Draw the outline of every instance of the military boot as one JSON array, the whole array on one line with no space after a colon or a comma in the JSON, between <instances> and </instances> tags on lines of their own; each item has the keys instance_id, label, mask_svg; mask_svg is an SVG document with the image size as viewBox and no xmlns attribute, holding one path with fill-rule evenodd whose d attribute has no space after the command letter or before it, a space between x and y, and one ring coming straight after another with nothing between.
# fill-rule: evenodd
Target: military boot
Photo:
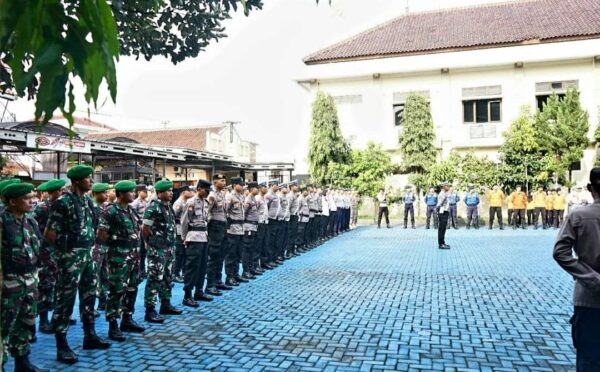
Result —
<instances>
[{"instance_id":1,"label":"military boot","mask_svg":"<svg viewBox=\"0 0 600 372\"><path fill-rule=\"evenodd\" d=\"M109 348L111 344L98 336L95 331L95 326L94 322L84 322L83 326L84 330L83 349L86 350L93 350L95 349L100 350L104 350Z\"/></svg>"},{"instance_id":2,"label":"military boot","mask_svg":"<svg viewBox=\"0 0 600 372\"><path fill-rule=\"evenodd\" d=\"M106 297L100 297L99 300L98 307L98 311L106 311L107 301Z\"/></svg>"},{"instance_id":3,"label":"military boot","mask_svg":"<svg viewBox=\"0 0 600 372\"><path fill-rule=\"evenodd\" d=\"M69 347L67 340L66 333L55 333L56 344L57 350L57 360L64 363L69 364L73 364L78 361L78 357L76 353Z\"/></svg>"},{"instance_id":4,"label":"military boot","mask_svg":"<svg viewBox=\"0 0 600 372\"><path fill-rule=\"evenodd\" d=\"M45 372L49 370L47 369L42 369L38 368L30 362L29 358L29 354L27 354L23 356L19 356L15 357L15 371L20 372Z\"/></svg>"},{"instance_id":5,"label":"military boot","mask_svg":"<svg viewBox=\"0 0 600 372\"><path fill-rule=\"evenodd\" d=\"M145 321L152 323L162 324L165 320L165 318L157 314L156 310L153 308L146 308L145 319Z\"/></svg>"},{"instance_id":6,"label":"military boot","mask_svg":"<svg viewBox=\"0 0 600 372\"><path fill-rule=\"evenodd\" d=\"M110 320L109 325L108 338L115 341L119 342L123 342L127 339L126 338L122 333L119 327L117 320Z\"/></svg>"},{"instance_id":7,"label":"military boot","mask_svg":"<svg viewBox=\"0 0 600 372\"><path fill-rule=\"evenodd\" d=\"M145 328L134 321L131 314L124 314L121 322L120 327L121 331L124 332L141 333L145 331Z\"/></svg>"},{"instance_id":8,"label":"military boot","mask_svg":"<svg viewBox=\"0 0 600 372\"><path fill-rule=\"evenodd\" d=\"M42 311L39 316L40 318L39 327L39 331L45 334L50 334L54 333L53 328L49 321L48 316L48 312L46 311Z\"/></svg>"},{"instance_id":9,"label":"military boot","mask_svg":"<svg viewBox=\"0 0 600 372\"><path fill-rule=\"evenodd\" d=\"M183 311L174 307L170 302L171 301L165 301L161 303L161 305L159 313L162 315L180 315L184 312Z\"/></svg>"}]
</instances>

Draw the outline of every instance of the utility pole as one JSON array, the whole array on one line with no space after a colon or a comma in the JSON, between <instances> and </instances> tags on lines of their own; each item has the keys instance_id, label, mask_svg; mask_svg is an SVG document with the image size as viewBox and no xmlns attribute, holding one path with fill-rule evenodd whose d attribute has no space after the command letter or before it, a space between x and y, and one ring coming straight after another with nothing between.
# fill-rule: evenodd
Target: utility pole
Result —
<instances>
[{"instance_id":1,"label":"utility pole","mask_svg":"<svg viewBox=\"0 0 600 372\"><path fill-rule=\"evenodd\" d=\"M237 121L226 121L223 123L229 125L230 131L230 143L233 143L234 135L235 128L233 127L236 125L241 124L241 122Z\"/></svg>"},{"instance_id":2,"label":"utility pole","mask_svg":"<svg viewBox=\"0 0 600 372\"><path fill-rule=\"evenodd\" d=\"M405 14L409 14L409 0L406 0L405 13Z\"/></svg>"}]
</instances>

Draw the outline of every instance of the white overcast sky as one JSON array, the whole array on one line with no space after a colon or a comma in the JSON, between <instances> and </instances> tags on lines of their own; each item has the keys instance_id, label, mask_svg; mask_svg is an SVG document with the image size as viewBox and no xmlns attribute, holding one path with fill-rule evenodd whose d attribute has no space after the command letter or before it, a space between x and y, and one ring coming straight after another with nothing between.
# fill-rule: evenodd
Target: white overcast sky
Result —
<instances>
[{"instance_id":1,"label":"white overcast sky","mask_svg":"<svg viewBox=\"0 0 600 372\"><path fill-rule=\"evenodd\" d=\"M300 119L308 94L293 81L303 74L303 57L317 50L403 14L406 6L406 0L332 0L330 6L327 0L321 0L318 6L314 0L265 0L264 9L250 13L249 17L237 13L225 24L228 37L212 45L198 57L174 66L165 59L154 59L150 62L122 57L118 66L118 95L116 105L104 98L99 101L98 115L91 115L92 119L111 125L119 129L135 129L161 127L161 122L168 121L168 126L206 125L230 120L242 122L237 128L242 137L259 144L258 155L260 161L297 161L301 163L305 159L294 159L294 154L305 152L296 150L306 145L304 136L299 133L309 130L309 123ZM498 0L409 0L410 12L496 2ZM11 110L16 114L19 121L32 118L33 109L31 102L21 101L12 104ZM86 116L86 106L82 101L78 106L78 116Z\"/></svg>"}]
</instances>

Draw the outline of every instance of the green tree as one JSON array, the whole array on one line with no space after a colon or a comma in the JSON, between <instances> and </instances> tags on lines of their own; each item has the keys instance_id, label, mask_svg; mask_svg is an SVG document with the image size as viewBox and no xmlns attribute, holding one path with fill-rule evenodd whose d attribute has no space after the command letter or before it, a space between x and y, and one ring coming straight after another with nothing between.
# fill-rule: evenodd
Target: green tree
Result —
<instances>
[{"instance_id":1,"label":"green tree","mask_svg":"<svg viewBox=\"0 0 600 372\"><path fill-rule=\"evenodd\" d=\"M0 91L14 90L19 97L36 98L35 117L46 123L59 108L71 124L75 107L73 87L77 78L83 83L87 103L96 103L100 87L105 83L114 102L117 94L116 62L119 54L141 56L148 60L155 56L165 56L175 63L180 62L189 57L196 57L210 42L225 37L222 22L240 5L247 15L251 10L262 7L262 0L205 0L193 1L157 0L100 0L78 1L74 0L52 1L43 0L11 1L0 1Z\"/></svg>"},{"instance_id":2,"label":"green tree","mask_svg":"<svg viewBox=\"0 0 600 372\"><path fill-rule=\"evenodd\" d=\"M384 187L386 177L392 173L394 169L390 155L384 151L381 145L369 142L364 150L352 150L350 156L348 163L330 163L329 167L329 171L332 175L332 184L336 186L345 187L351 187L363 196L375 197L380 188Z\"/></svg>"},{"instance_id":3,"label":"green tree","mask_svg":"<svg viewBox=\"0 0 600 372\"><path fill-rule=\"evenodd\" d=\"M540 149L543 154L551 158L545 161L547 168L545 170L550 176L554 173L560 182L564 182L567 171L569 184L572 178L572 166L583 158L584 151L589 144L588 136L589 128L589 114L581 107L578 90L570 88L562 99L555 93L549 98L542 111L538 113L536 119L538 128Z\"/></svg>"},{"instance_id":4,"label":"green tree","mask_svg":"<svg viewBox=\"0 0 600 372\"><path fill-rule=\"evenodd\" d=\"M430 167L428 171L427 184L435 187L446 181L454 183L458 178L459 173L460 169L461 157L457 153L452 152L449 157L443 160L438 162Z\"/></svg>"},{"instance_id":5,"label":"green tree","mask_svg":"<svg viewBox=\"0 0 600 372\"><path fill-rule=\"evenodd\" d=\"M308 156L309 172L314 182L322 184L328 184L332 177L329 169L330 163L336 163L340 164L347 163L350 157L350 151L348 143L343 138L339 123L336 106L333 97L323 92L319 91L312 106L312 117Z\"/></svg>"},{"instance_id":6,"label":"green tree","mask_svg":"<svg viewBox=\"0 0 600 372\"><path fill-rule=\"evenodd\" d=\"M436 162L437 151L434 145L435 133L429 102L423 97L417 94L410 94L407 98L405 106L404 119L404 124L399 139L399 149L402 159L402 167L408 173L425 174L428 168Z\"/></svg>"}]
</instances>

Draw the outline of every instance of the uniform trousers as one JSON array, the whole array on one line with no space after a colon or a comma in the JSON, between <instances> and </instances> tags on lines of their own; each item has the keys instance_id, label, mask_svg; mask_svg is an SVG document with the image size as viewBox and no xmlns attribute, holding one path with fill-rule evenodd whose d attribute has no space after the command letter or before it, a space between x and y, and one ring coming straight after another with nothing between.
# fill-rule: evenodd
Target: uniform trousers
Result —
<instances>
[{"instance_id":1,"label":"uniform trousers","mask_svg":"<svg viewBox=\"0 0 600 372\"><path fill-rule=\"evenodd\" d=\"M467 227L470 227L472 222L473 222L474 227L477 228L479 227L479 223L478 206L476 205L468 205L467 208Z\"/></svg>"},{"instance_id":2,"label":"uniform trousers","mask_svg":"<svg viewBox=\"0 0 600 372\"><path fill-rule=\"evenodd\" d=\"M242 269L243 273L251 273L254 269L253 262L252 258L255 257L257 231L244 231L243 242L243 247L241 259L242 263Z\"/></svg>"},{"instance_id":3,"label":"uniform trousers","mask_svg":"<svg viewBox=\"0 0 600 372\"><path fill-rule=\"evenodd\" d=\"M428 205L426 211L426 227L430 229L430 223L432 216L433 218L433 222L434 228L438 228L438 213L436 207L437 206Z\"/></svg>"},{"instance_id":4,"label":"uniform trousers","mask_svg":"<svg viewBox=\"0 0 600 372\"><path fill-rule=\"evenodd\" d=\"M412 204L405 204L404 207L404 226L406 229L408 222L408 217L410 213L411 226L414 227L415 225L414 209L414 205Z\"/></svg>"},{"instance_id":5,"label":"uniform trousers","mask_svg":"<svg viewBox=\"0 0 600 372\"><path fill-rule=\"evenodd\" d=\"M512 222L514 228L521 226L520 227L524 228L526 227L525 214L526 209L514 209L513 211Z\"/></svg>"},{"instance_id":6,"label":"uniform trousers","mask_svg":"<svg viewBox=\"0 0 600 372\"><path fill-rule=\"evenodd\" d=\"M389 219L389 211L387 206L380 206L379 208L378 219L377 223L379 228L381 225L381 221L383 216L385 215L386 223L389 227L390 222Z\"/></svg>"},{"instance_id":7,"label":"uniform trousers","mask_svg":"<svg viewBox=\"0 0 600 372\"><path fill-rule=\"evenodd\" d=\"M450 204L449 207L449 218L451 221L452 227L455 228L456 228L458 223L457 216L457 205L455 204Z\"/></svg>"},{"instance_id":8,"label":"uniform trousers","mask_svg":"<svg viewBox=\"0 0 600 372\"><path fill-rule=\"evenodd\" d=\"M253 269L257 268L261 265L265 264L269 262L268 251L269 248L268 233L269 224L265 223L259 223L257 231L257 235L255 241L256 247L252 265Z\"/></svg>"},{"instance_id":9,"label":"uniform trousers","mask_svg":"<svg viewBox=\"0 0 600 372\"><path fill-rule=\"evenodd\" d=\"M535 228L539 227L538 226L538 222L541 215L541 219L543 227L544 228L546 228L546 222L545 215L546 213L545 208L541 207L536 207L534 210L534 214L533 223Z\"/></svg>"},{"instance_id":10,"label":"uniform trousers","mask_svg":"<svg viewBox=\"0 0 600 372\"><path fill-rule=\"evenodd\" d=\"M492 207L492 205L489 209L489 227L492 228L493 226L494 221L495 217L497 217L500 228L504 227L503 226L502 215L502 208L500 207Z\"/></svg>"},{"instance_id":11,"label":"uniform trousers","mask_svg":"<svg viewBox=\"0 0 600 372\"><path fill-rule=\"evenodd\" d=\"M287 252L287 254L291 254L295 252L298 229L298 217L299 216L295 215L290 217L290 220L288 224L288 243L286 248Z\"/></svg>"},{"instance_id":12,"label":"uniform trousers","mask_svg":"<svg viewBox=\"0 0 600 372\"><path fill-rule=\"evenodd\" d=\"M439 214L439 218L438 237L438 245L440 246L445 244L445 236L448 223L449 214L448 210L444 212Z\"/></svg>"},{"instance_id":13,"label":"uniform trousers","mask_svg":"<svg viewBox=\"0 0 600 372\"><path fill-rule=\"evenodd\" d=\"M239 268L241 259L243 252L243 239L244 235L236 235L228 233L226 234L228 245L228 253L225 258L225 268L227 279L231 280L240 277Z\"/></svg>"},{"instance_id":14,"label":"uniform trousers","mask_svg":"<svg viewBox=\"0 0 600 372\"><path fill-rule=\"evenodd\" d=\"M572 326L572 338L576 353L576 368L578 372L587 372L600 371L600 339L598 336L600 333L600 309L594 308L581 307L577 306L574 310L574 314L570 321Z\"/></svg>"},{"instance_id":15,"label":"uniform trousers","mask_svg":"<svg viewBox=\"0 0 600 372\"><path fill-rule=\"evenodd\" d=\"M203 293L207 270L208 262L208 242L188 242L185 248L186 252L185 270L184 277L184 290L186 294L191 296L193 290L198 294Z\"/></svg>"},{"instance_id":16,"label":"uniform trousers","mask_svg":"<svg viewBox=\"0 0 600 372\"><path fill-rule=\"evenodd\" d=\"M228 249L226 235L226 222L224 221L211 220L208 224L208 257L207 280L207 288L215 287L218 284L222 284L222 275L224 259Z\"/></svg>"}]
</instances>

